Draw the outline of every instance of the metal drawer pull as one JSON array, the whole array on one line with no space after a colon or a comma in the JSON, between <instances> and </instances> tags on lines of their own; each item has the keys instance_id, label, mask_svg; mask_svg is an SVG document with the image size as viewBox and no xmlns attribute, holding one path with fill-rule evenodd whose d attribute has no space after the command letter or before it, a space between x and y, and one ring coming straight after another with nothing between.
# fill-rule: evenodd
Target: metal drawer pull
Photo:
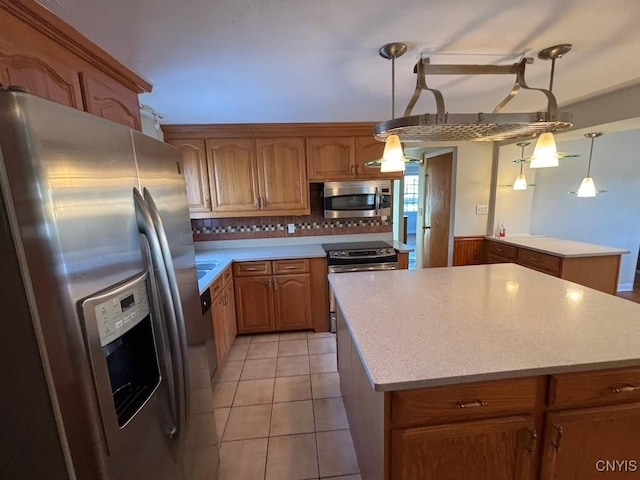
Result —
<instances>
[{"instance_id":1,"label":"metal drawer pull","mask_svg":"<svg viewBox=\"0 0 640 480\"><path fill-rule=\"evenodd\" d=\"M529 431L530 437L530 442L528 447L527 447L530 457L533 457L535 454L537 446L538 437L537 433L535 429Z\"/></svg>"},{"instance_id":2,"label":"metal drawer pull","mask_svg":"<svg viewBox=\"0 0 640 480\"><path fill-rule=\"evenodd\" d=\"M555 450L557 452L559 451L562 438L563 434L563 427L561 426L553 425L554 430L555 428L556 434L555 439L551 443L551 445Z\"/></svg>"},{"instance_id":3,"label":"metal drawer pull","mask_svg":"<svg viewBox=\"0 0 640 480\"><path fill-rule=\"evenodd\" d=\"M463 409L465 408L482 407L487 405L487 402L482 401L478 399L474 400L476 401L470 402L457 402L457 408Z\"/></svg>"},{"instance_id":4,"label":"metal drawer pull","mask_svg":"<svg viewBox=\"0 0 640 480\"><path fill-rule=\"evenodd\" d=\"M248 267L244 269L247 271L256 271L260 270L260 267Z\"/></svg>"},{"instance_id":5,"label":"metal drawer pull","mask_svg":"<svg viewBox=\"0 0 640 480\"><path fill-rule=\"evenodd\" d=\"M289 265L291 266L285 266L284 269L287 270L297 269L298 267L294 265Z\"/></svg>"},{"instance_id":6,"label":"metal drawer pull","mask_svg":"<svg viewBox=\"0 0 640 480\"><path fill-rule=\"evenodd\" d=\"M609 390L613 393L629 393L633 392L640 391L640 386L636 385L626 384L620 387L609 386Z\"/></svg>"}]
</instances>

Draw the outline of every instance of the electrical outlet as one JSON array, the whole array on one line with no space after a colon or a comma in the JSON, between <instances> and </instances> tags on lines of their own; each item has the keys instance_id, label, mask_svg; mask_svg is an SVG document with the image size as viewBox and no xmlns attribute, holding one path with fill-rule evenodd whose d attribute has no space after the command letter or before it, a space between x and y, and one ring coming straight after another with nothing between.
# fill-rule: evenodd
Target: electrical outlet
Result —
<instances>
[{"instance_id":1,"label":"electrical outlet","mask_svg":"<svg viewBox=\"0 0 640 480\"><path fill-rule=\"evenodd\" d=\"M289 224L287 224L287 230L289 234L291 234L295 233L295 224L291 223Z\"/></svg>"},{"instance_id":2,"label":"electrical outlet","mask_svg":"<svg viewBox=\"0 0 640 480\"><path fill-rule=\"evenodd\" d=\"M483 205L476 205L476 212L475 210L476 215L488 215L489 206L485 204Z\"/></svg>"}]
</instances>

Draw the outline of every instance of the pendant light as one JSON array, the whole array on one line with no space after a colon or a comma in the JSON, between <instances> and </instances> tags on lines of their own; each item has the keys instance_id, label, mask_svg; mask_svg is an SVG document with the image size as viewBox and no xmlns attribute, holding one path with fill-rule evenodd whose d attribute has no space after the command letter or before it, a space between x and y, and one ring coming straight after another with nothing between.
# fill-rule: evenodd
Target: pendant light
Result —
<instances>
[{"instance_id":1,"label":"pendant light","mask_svg":"<svg viewBox=\"0 0 640 480\"><path fill-rule=\"evenodd\" d=\"M535 186L535 184L529 184L523 172L523 164L528 162L529 160L524 157L524 151L525 147L531 144L530 142L520 142L515 145L521 147L521 157L518 159L512 162L520 165L520 171L515 180L513 184L505 185L519 191L523 190L527 190L529 186Z\"/></svg>"},{"instance_id":2,"label":"pendant light","mask_svg":"<svg viewBox=\"0 0 640 480\"><path fill-rule=\"evenodd\" d=\"M397 135L390 135L386 138L382 159L367 162L365 166L372 167L380 167L380 172L405 172L405 162L413 162L420 163L419 159L405 156L400 139ZM395 118L395 59L405 54L407 50L407 44L395 42L384 45L379 50L379 55L384 58L392 60L392 118Z\"/></svg>"},{"instance_id":3,"label":"pendant light","mask_svg":"<svg viewBox=\"0 0 640 480\"><path fill-rule=\"evenodd\" d=\"M540 135L536 144L531 160L530 168L540 168L557 167L559 163L558 159L577 155L559 153L557 150L553 133L547 132ZM550 77L550 82L548 91L552 93L556 59L560 58L571 50L572 44L561 44L541 50L538 55L538 58L552 61Z\"/></svg>"},{"instance_id":4,"label":"pendant light","mask_svg":"<svg viewBox=\"0 0 640 480\"><path fill-rule=\"evenodd\" d=\"M590 138L591 142L588 165L587 175L583 179L577 192L569 192L574 193L579 197L586 198L595 197L598 193L602 193L606 191L600 191L596 189L593 179L590 175L590 172L592 160L593 146L595 138L596 138L602 135L602 133L596 133L589 133L585 134L585 137Z\"/></svg>"},{"instance_id":5,"label":"pendant light","mask_svg":"<svg viewBox=\"0 0 640 480\"><path fill-rule=\"evenodd\" d=\"M513 190L527 190L528 186L526 178L523 172L523 168L524 162L520 162L520 171L515 180L513 186ZM521 142L516 144L522 148L521 154L521 158L524 158L524 148L530 144L530 142Z\"/></svg>"}]
</instances>

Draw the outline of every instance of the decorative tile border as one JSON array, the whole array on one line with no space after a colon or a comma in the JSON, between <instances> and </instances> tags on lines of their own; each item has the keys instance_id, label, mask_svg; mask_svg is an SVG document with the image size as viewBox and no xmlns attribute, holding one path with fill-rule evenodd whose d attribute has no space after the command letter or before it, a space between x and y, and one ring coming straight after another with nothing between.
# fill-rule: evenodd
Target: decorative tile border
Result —
<instances>
[{"instance_id":1,"label":"decorative tile border","mask_svg":"<svg viewBox=\"0 0 640 480\"><path fill-rule=\"evenodd\" d=\"M374 217L365 219L347 219L331 221L315 222L306 222L294 223L296 230L335 229L361 227L384 226L392 226L391 221L387 220L383 220L379 217ZM252 232L262 232L283 231L287 231L287 225L282 223L274 224L261 224L229 226L208 226L196 224L193 230L193 234L241 233Z\"/></svg>"}]
</instances>

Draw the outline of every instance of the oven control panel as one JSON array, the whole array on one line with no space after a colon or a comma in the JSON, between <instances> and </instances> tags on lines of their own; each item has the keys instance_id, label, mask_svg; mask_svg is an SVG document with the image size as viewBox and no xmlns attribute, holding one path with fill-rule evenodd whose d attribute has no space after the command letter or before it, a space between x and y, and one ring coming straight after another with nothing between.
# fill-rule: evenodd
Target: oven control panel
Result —
<instances>
[{"instance_id":1,"label":"oven control panel","mask_svg":"<svg viewBox=\"0 0 640 480\"><path fill-rule=\"evenodd\" d=\"M395 256L396 254L395 250L390 247L388 248L371 249L363 250L337 250L328 252L329 258L375 258Z\"/></svg>"}]
</instances>

